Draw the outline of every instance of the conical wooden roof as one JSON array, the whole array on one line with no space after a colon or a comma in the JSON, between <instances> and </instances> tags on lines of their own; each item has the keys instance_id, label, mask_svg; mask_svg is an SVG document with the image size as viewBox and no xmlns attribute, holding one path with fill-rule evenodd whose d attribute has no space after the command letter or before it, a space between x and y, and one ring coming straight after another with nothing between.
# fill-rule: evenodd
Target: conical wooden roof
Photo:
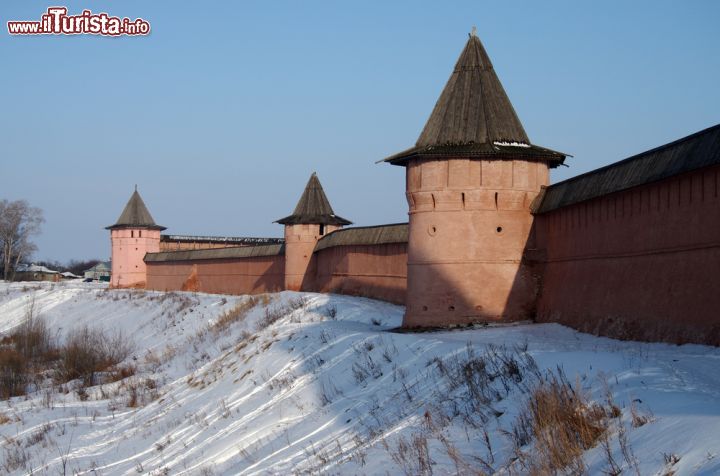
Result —
<instances>
[{"instance_id":1,"label":"conical wooden roof","mask_svg":"<svg viewBox=\"0 0 720 476\"><path fill-rule=\"evenodd\" d=\"M105 228L107 229L124 228L147 228L163 230L167 228L157 225L151 215L140 195L136 189L130 198L120 216L114 225Z\"/></svg>"},{"instance_id":2,"label":"conical wooden roof","mask_svg":"<svg viewBox=\"0 0 720 476\"><path fill-rule=\"evenodd\" d=\"M313 173L310 178L299 201L296 206L293 214L287 217L278 220L275 222L283 225L304 224L315 224L338 225L342 226L351 224L353 223L341 217L335 215L333 210L326 196L316 173Z\"/></svg>"},{"instance_id":3,"label":"conical wooden roof","mask_svg":"<svg viewBox=\"0 0 720 476\"><path fill-rule=\"evenodd\" d=\"M455 67L414 147L384 160L397 165L404 165L408 159L418 156L454 156L485 157L497 155L499 159L509 155L542 159L561 163L567 155L532 145L507 95L479 38L472 33L456 63Z\"/></svg>"},{"instance_id":4,"label":"conical wooden roof","mask_svg":"<svg viewBox=\"0 0 720 476\"><path fill-rule=\"evenodd\" d=\"M471 35L458 59L454 69L431 114L415 146L431 146L455 144L505 142L530 143L527 135L505 91L481 42L477 36Z\"/></svg>"}]
</instances>

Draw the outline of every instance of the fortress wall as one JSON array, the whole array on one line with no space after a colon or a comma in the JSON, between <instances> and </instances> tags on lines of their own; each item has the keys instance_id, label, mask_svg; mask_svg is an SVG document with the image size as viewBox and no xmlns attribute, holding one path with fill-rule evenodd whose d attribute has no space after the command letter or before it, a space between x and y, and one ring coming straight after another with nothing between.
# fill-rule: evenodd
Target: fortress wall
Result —
<instances>
[{"instance_id":1,"label":"fortress wall","mask_svg":"<svg viewBox=\"0 0 720 476\"><path fill-rule=\"evenodd\" d=\"M299 288L311 292L330 292L368 297L404 305L407 283L407 224L393 224L333 231L325 235L317 244L311 243L309 263ZM177 290L232 294L253 294L286 290L287 244L251 246L216 249L192 250L148 253L144 259L147 269L147 289L164 291Z\"/></svg>"},{"instance_id":2,"label":"fortress wall","mask_svg":"<svg viewBox=\"0 0 720 476\"><path fill-rule=\"evenodd\" d=\"M328 247L315 252L314 257L315 278L312 290L318 292L328 292L368 297L404 305L407 285L407 243L387 243L385 244L359 245L347 245Z\"/></svg>"},{"instance_id":3,"label":"fortress wall","mask_svg":"<svg viewBox=\"0 0 720 476\"><path fill-rule=\"evenodd\" d=\"M177 290L239 295L282 291L284 281L284 256L267 256L261 257L208 260L153 262L147 264L147 289L164 291Z\"/></svg>"},{"instance_id":4,"label":"fortress wall","mask_svg":"<svg viewBox=\"0 0 720 476\"><path fill-rule=\"evenodd\" d=\"M537 321L556 322L584 331L618 338L682 343L690 342L720 345L720 292L711 291L720 281L720 166L710 166L662 180L556 209L536 216L535 230L539 251L545 252L543 285L537 308Z\"/></svg>"},{"instance_id":5,"label":"fortress wall","mask_svg":"<svg viewBox=\"0 0 720 476\"><path fill-rule=\"evenodd\" d=\"M314 253L308 275L303 283L303 290L313 292L329 292L367 297L404 305L407 276L407 243L391 243L386 244L335 246L324 248ZM170 252L159 259L147 259L147 289L165 291L177 290L227 294L254 294L284 290L285 268L285 255L250 257L235 257L220 259L194 259L190 256L179 256L175 260Z\"/></svg>"}]
</instances>

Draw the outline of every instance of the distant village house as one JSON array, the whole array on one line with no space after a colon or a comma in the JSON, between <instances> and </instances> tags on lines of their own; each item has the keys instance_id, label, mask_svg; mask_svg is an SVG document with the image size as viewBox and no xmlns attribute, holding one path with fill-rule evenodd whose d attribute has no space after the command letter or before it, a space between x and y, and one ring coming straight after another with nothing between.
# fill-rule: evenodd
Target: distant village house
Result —
<instances>
[{"instance_id":1,"label":"distant village house","mask_svg":"<svg viewBox=\"0 0 720 476\"><path fill-rule=\"evenodd\" d=\"M58 271L50 269L44 266L32 264L21 264L17 266L15 274L15 281L48 281L55 282L60 281L63 277Z\"/></svg>"},{"instance_id":2,"label":"distant village house","mask_svg":"<svg viewBox=\"0 0 720 476\"><path fill-rule=\"evenodd\" d=\"M90 268L84 271L84 279L90 279L109 282L110 280L111 268L111 264L110 260L105 262L101 262Z\"/></svg>"}]
</instances>

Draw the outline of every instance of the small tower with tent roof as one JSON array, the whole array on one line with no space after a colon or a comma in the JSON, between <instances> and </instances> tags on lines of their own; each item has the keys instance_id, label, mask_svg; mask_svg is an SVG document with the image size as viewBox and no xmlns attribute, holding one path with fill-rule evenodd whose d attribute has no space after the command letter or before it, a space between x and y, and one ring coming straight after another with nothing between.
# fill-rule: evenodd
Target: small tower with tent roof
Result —
<instances>
[{"instance_id":1,"label":"small tower with tent roof","mask_svg":"<svg viewBox=\"0 0 720 476\"><path fill-rule=\"evenodd\" d=\"M310 268L314 248L321 237L344 226L352 224L351 222L335 214L329 202L316 173L313 172L292 215L275 221L285 226L284 234L285 242L285 289L299 291L303 289L303 283Z\"/></svg>"},{"instance_id":2,"label":"small tower with tent roof","mask_svg":"<svg viewBox=\"0 0 720 476\"><path fill-rule=\"evenodd\" d=\"M143 287L146 281L146 267L144 259L146 253L159 252L160 248L160 232L166 228L156 224L135 186L135 190L115 224L105 228L111 231L111 246L112 250L111 267L111 287Z\"/></svg>"}]
</instances>

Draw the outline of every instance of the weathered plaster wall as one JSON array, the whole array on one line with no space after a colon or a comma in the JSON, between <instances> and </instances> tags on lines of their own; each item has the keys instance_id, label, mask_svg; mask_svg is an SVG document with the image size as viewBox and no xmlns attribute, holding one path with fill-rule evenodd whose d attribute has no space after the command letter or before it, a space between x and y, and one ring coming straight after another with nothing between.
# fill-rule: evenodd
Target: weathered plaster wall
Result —
<instances>
[{"instance_id":1,"label":"weathered plaster wall","mask_svg":"<svg viewBox=\"0 0 720 476\"><path fill-rule=\"evenodd\" d=\"M476 160L450 158L441 160L411 160L407 167L407 198L409 206L408 284L406 313L403 322L404 327L446 326L482 321L532 319L538 286L535 276L522 259L530 234L533 219L529 206L549 179L546 163L521 160Z\"/></svg>"},{"instance_id":2,"label":"weathered plaster wall","mask_svg":"<svg viewBox=\"0 0 720 476\"><path fill-rule=\"evenodd\" d=\"M311 254L307 273L302 279L302 290L314 292L329 292L362 296L403 304L405 300L407 261L407 246L404 242L395 244L335 246ZM164 291L179 290L229 294L252 294L285 290L285 255L263 257L218 259L209 260L203 259L147 262L147 289Z\"/></svg>"},{"instance_id":3,"label":"weathered plaster wall","mask_svg":"<svg viewBox=\"0 0 720 476\"><path fill-rule=\"evenodd\" d=\"M424 194L411 195L414 206L426 209L427 227L436 226L434 234L421 229L443 253L468 253L467 246L477 255L467 266L479 267L473 273L485 273L483 252L492 253L494 274L504 267L512 267L498 304L514 306L518 278L525 269L534 284L542 274L542 287L535 307L538 322L557 322L585 331L619 338L720 344L720 293L710 291L720 279L720 166L713 166L537 215L532 226L513 214L513 207L526 207L533 193L511 200L516 191L498 194L498 211L494 211L494 194L454 191L432 194L428 203ZM302 258L307 273L302 278L302 290L366 296L401 304L406 300L408 261L408 243L388 243L371 245L353 244L327 247ZM185 261L147 262L147 288L157 290L188 290L233 294L248 294L279 291L286 288L285 255ZM474 300L494 291L499 284L485 281L483 286L466 286L467 282L450 280L450 272L434 282L427 278L428 295L419 294L411 305L437 301L444 305L452 296L438 296L437 291L465 290ZM466 213L470 219L461 223L460 237L468 237L465 225L487 231L488 225L510 227L513 247L523 242L525 259L503 254L506 245L495 243L504 236L491 226L490 233L480 233L476 244L443 233L443 229L459 226L444 218ZM527 304L526 283L519 286L522 306ZM490 221L485 209L502 222ZM432 210L445 210L439 218Z\"/></svg>"},{"instance_id":4,"label":"weathered plaster wall","mask_svg":"<svg viewBox=\"0 0 720 476\"><path fill-rule=\"evenodd\" d=\"M143 259L145 254L159 251L160 241L160 230L128 228L111 229L111 242L112 254L111 287L124 287L143 286L146 280L146 265Z\"/></svg>"},{"instance_id":5,"label":"weathered plaster wall","mask_svg":"<svg viewBox=\"0 0 720 476\"><path fill-rule=\"evenodd\" d=\"M706 343L720 346L720 292L710 291L720 280L720 201L719 194L720 166L714 166L562 208L537 216L535 226L538 247L546 253L542 292L538 304L538 321L562 323L583 331L627 339Z\"/></svg>"},{"instance_id":6,"label":"weathered plaster wall","mask_svg":"<svg viewBox=\"0 0 720 476\"><path fill-rule=\"evenodd\" d=\"M267 292L277 292L284 289L284 255L245 258L152 262L147 262L147 289L164 291L179 290L226 294L255 294Z\"/></svg>"},{"instance_id":7,"label":"weathered plaster wall","mask_svg":"<svg viewBox=\"0 0 720 476\"><path fill-rule=\"evenodd\" d=\"M404 305L407 285L407 243L393 243L391 244L338 246L323 249L315 253L314 260L315 279L312 286L314 291L354 295L378 299Z\"/></svg>"}]
</instances>

